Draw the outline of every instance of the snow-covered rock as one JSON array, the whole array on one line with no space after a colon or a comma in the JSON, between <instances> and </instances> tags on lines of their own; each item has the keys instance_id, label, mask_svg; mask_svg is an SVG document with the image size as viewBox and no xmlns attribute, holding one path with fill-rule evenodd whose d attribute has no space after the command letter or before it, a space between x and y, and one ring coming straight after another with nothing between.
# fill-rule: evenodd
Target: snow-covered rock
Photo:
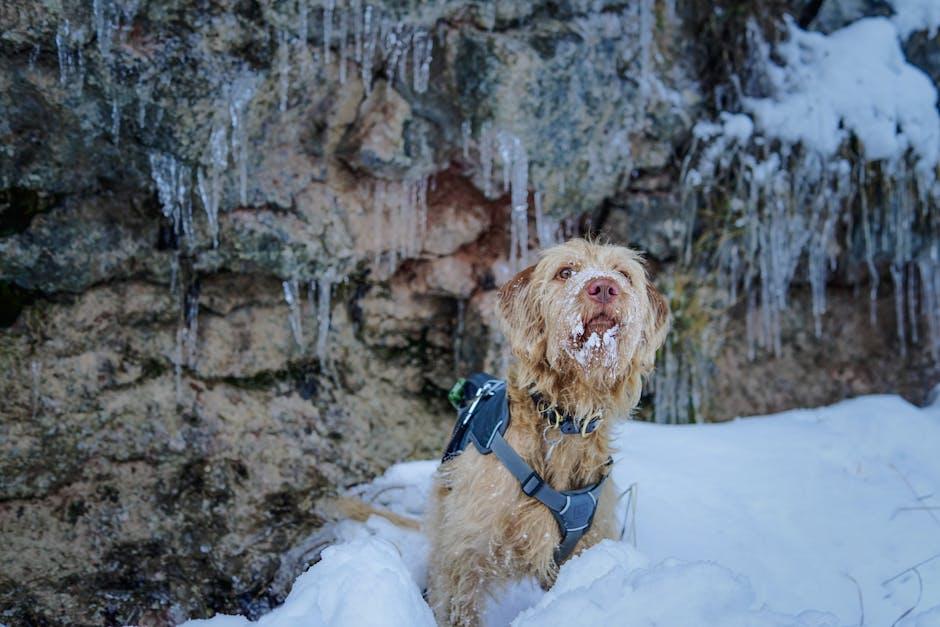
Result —
<instances>
[{"instance_id":1,"label":"snow-covered rock","mask_svg":"<svg viewBox=\"0 0 940 627\"><path fill-rule=\"evenodd\" d=\"M296 580L286 602L256 622L261 627L307 627L315 625L328 625L336 627L377 627L387 625L434 626L435 622L431 612L395 546L384 540L376 537L356 540L325 549L319 562ZM235 627L251 624L244 617L220 616L209 620L196 620L185 624L191 627L208 624L214 627Z\"/></svg>"}]
</instances>

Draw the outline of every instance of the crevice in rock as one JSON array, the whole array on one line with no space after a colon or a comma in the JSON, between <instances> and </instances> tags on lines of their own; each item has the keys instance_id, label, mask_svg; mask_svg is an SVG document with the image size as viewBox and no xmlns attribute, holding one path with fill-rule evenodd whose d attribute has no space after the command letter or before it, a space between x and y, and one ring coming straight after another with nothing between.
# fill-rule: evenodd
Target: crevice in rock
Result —
<instances>
[{"instance_id":1,"label":"crevice in rock","mask_svg":"<svg viewBox=\"0 0 940 627\"><path fill-rule=\"evenodd\" d=\"M824 3L824 0L811 0L802 10L797 20L798 25L806 30L817 16Z\"/></svg>"},{"instance_id":2,"label":"crevice in rock","mask_svg":"<svg viewBox=\"0 0 940 627\"><path fill-rule=\"evenodd\" d=\"M9 281L0 281L0 329L11 327L18 319L23 309L33 304L40 294L38 291L28 290L21 288L14 283Z\"/></svg>"},{"instance_id":3,"label":"crevice in rock","mask_svg":"<svg viewBox=\"0 0 940 627\"><path fill-rule=\"evenodd\" d=\"M50 208L57 203L57 196L39 190L13 186L5 189L0 189L0 238L22 232L28 229L34 217Z\"/></svg>"}]
</instances>

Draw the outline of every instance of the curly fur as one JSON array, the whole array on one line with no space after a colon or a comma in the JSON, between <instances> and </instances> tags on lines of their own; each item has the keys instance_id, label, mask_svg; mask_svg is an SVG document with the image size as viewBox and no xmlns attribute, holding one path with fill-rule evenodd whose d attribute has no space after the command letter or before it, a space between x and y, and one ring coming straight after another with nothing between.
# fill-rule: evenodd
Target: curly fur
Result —
<instances>
[{"instance_id":1,"label":"curly fur","mask_svg":"<svg viewBox=\"0 0 940 627\"><path fill-rule=\"evenodd\" d=\"M542 477L558 490L576 489L600 481L610 452L610 421L628 416L640 398L642 377L649 373L669 327L668 304L649 282L639 254L633 250L576 239L544 251L538 263L522 271L501 289L498 309L514 359L507 378L512 420L505 439ZM558 570L553 555L561 536L555 520L545 507L522 493L516 480L494 455L482 456L470 446L461 455L441 465L436 475L428 521L431 544L428 598L440 624L478 625L483 598L494 584L534 575L545 589L553 583ZM563 436L538 413L530 396L537 391L547 403L585 423L597 416L605 421L590 435ZM575 554L605 538L614 537L616 487L608 480L601 494L593 525L575 549ZM616 298L603 305L589 298L585 288L596 277L611 281L619 288Z\"/></svg>"}]
</instances>

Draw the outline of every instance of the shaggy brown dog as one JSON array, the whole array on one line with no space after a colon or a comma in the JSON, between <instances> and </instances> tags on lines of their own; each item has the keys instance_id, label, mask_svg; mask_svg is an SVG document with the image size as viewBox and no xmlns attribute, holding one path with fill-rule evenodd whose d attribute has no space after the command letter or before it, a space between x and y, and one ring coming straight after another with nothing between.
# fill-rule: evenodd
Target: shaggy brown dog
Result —
<instances>
[{"instance_id":1,"label":"shaggy brown dog","mask_svg":"<svg viewBox=\"0 0 940 627\"><path fill-rule=\"evenodd\" d=\"M594 484L602 478L610 452L610 425L614 419L626 417L640 399L642 376L650 372L669 325L668 302L651 286L638 254L628 248L590 243L579 238L545 251L537 264L524 270L500 290L499 311L515 361L510 367L507 383L511 422L504 439L556 490L572 490ZM477 625L485 594L492 585L532 575L547 589L558 574L553 555L561 534L549 509L527 495L495 455L481 455L470 445L460 455L442 464L437 472L427 524L431 541L428 598L440 624ZM615 538L614 508L618 491L609 479L602 490L592 527L576 546L575 554L605 538ZM531 395L537 391L544 400L584 425L594 418L606 419L592 434L561 435L537 410Z\"/></svg>"}]
</instances>

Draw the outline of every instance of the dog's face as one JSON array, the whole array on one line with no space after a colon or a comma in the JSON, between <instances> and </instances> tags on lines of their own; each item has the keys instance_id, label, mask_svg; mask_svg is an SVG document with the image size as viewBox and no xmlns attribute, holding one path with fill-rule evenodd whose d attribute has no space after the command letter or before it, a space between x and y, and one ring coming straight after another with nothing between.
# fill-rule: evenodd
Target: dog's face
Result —
<instances>
[{"instance_id":1,"label":"dog's face","mask_svg":"<svg viewBox=\"0 0 940 627\"><path fill-rule=\"evenodd\" d=\"M544 363L557 373L568 373L598 384L612 384L632 374L644 374L652 368L656 351L663 342L669 323L668 304L648 280L638 253L626 247L595 244L578 238L545 251L537 264L522 271L500 290L499 309L513 353L525 364L534 367Z\"/></svg>"}]
</instances>

